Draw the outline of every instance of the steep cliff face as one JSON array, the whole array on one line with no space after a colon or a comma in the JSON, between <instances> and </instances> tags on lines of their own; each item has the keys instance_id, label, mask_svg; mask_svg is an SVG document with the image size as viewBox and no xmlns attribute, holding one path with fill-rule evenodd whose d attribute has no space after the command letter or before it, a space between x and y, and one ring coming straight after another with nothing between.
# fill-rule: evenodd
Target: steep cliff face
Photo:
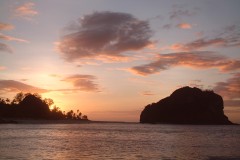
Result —
<instances>
[{"instance_id":1,"label":"steep cliff face","mask_svg":"<svg viewBox=\"0 0 240 160\"><path fill-rule=\"evenodd\" d=\"M224 114L223 109L223 100L221 96L211 91L203 91L197 88L183 87L173 92L170 96L163 99L158 102L147 105L140 115L140 123L158 123L179 124L232 124Z\"/></svg>"}]
</instances>

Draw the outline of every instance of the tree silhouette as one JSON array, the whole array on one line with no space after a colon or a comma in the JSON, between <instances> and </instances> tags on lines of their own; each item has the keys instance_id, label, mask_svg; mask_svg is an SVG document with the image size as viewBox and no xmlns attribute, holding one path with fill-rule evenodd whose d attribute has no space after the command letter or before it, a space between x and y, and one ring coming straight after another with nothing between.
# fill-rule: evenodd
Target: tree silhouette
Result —
<instances>
[{"instance_id":1,"label":"tree silhouette","mask_svg":"<svg viewBox=\"0 0 240 160\"><path fill-rule=\"evenodd\" d=\"M19 93L17 93L14 98L12 102L19 104L25 97L25 95L21 92Z\"/></svg>"},{"instance_id":2,"label":"tree silhouette","mask_svg":"<svg viewBox=\"0 0 240 160\"><path fill-rule=\"evenodd\" d=\"M85 115L83 115L82 118L84 120L88 120L88 117Z\"/></svg>"},{"instance_id":3,"label":"tree silhouette","mask_svg":"<svg viewBox=\"0 0 240 160\"><path fill-rule=\"evenodd\" d=\"M43 101L50 107L51 106L55 103L54 102L51 98L45 98Z\"/></svg>"},{"instance_id":4,"label":"tree silhouette","mask_svg":"<svg viewBox=\"0 0 240 160\"><path fill-rule=\"evenodd\" d=\"M61 111L60 108L55 105L53 100L49 98L46 98L42 100L41 95L34 93L35 94L27 93L25 94L21 92L17 93L12 101L11 102L9 98L3 99L5 98L0 98L0 119L3 118L21 118L42 119L71 119L80 120L84 118L81 117L82 113L77 110L76 114L73 110L71 110L65 114L65 111ZM53 106L53 109L50 109L50 106ZM84 120L88 120L85 116Z\"/></svg>"}]
</instances>

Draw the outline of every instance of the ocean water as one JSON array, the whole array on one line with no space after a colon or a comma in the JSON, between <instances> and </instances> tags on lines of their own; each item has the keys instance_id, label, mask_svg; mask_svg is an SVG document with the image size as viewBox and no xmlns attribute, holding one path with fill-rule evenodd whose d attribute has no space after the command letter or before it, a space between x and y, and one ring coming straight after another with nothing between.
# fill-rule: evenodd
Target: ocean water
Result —
<instances>
[{"instance_id":1,"label":"ocean water","mask_svg":"<svg viewBox=\"0 0 240 160\"><path fill-rule=\"evenodd\" d=\"M63 159L92 159L96 160L117 159L127 159L132 160L136 159L159 160L192 160L240 160L240 126L206 126L202 125L198 126L188 125L160 125L119 123L93 123L89 124L0 124L0 159L7 159L22 160L28 159L32 160L43 159L47 160L54 159L60 160Z\"/></svg>"}]
</instances>

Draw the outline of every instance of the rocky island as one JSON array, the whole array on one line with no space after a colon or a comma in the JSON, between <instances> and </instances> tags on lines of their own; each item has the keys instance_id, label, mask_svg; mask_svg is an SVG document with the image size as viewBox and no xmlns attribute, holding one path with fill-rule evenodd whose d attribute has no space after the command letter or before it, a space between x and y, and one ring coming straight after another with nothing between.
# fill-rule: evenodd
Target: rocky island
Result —
<instances>
[{"instance_id":1,"label":"rocky island","mask_svg":"<svg viewBox=\"0 0 240 160\"><path fill-rule=\"evenodd\" d=\"M223 110L224 106L222 97L212 91L207 90L203 91L200 89L195 87L193 88L187 86L176 90L168 97L162 99L158 102L147 105L141 113L140 118L140 123L153 123L176 124L193 124L216 125L227 125L234 124L228 120L228 117L224 114Z\"/></svg>"}]
</instances>

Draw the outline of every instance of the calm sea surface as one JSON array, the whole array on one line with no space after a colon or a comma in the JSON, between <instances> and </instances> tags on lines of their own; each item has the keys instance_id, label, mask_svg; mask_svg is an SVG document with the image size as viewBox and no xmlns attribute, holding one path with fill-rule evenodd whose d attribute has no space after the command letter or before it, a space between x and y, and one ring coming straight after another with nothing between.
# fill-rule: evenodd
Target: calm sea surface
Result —
<instances>
[{"instance_id":1,"label":"calm sea surface","mask_svg":"<svg viewBox=\"0 0 240 160\"><path fill-rule=\"evenodd\" d=\"M135 124L113 123L94 123L90 124L0 124L0 159L29 159L33 160L40 159L94 159L98 160L113 159L128 159L132 160L137 159L162 159L166 160L191 159L221 160L225 159L232 160L240 160L240 126L203 126L181 125L157 125Z\"/></svg>"}]
</instances>

